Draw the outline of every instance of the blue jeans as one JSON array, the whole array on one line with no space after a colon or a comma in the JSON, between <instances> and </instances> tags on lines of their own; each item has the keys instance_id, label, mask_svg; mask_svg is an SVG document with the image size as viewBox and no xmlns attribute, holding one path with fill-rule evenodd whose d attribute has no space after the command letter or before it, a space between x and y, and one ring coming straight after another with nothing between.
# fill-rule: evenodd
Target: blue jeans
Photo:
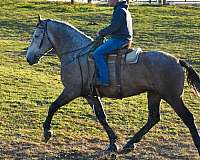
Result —
<instances>
[{"instance_id":1,"label":"blue jeans","mask_svg":"<svg viewBox=\"0 0 200 160\"><path fill-rule=\"evenodd\" d=\"M112 38L108 40L105 43L100 46L94 51L93 55L94 61L95 59L96 66L99 72L99 80L104 83L109 83L109 72L107 63L105 59L106 58L105 56L109 54L112 54L114 50L116 50L122 48L128 41L124 39Z\"/></svg>"}]
</instances>

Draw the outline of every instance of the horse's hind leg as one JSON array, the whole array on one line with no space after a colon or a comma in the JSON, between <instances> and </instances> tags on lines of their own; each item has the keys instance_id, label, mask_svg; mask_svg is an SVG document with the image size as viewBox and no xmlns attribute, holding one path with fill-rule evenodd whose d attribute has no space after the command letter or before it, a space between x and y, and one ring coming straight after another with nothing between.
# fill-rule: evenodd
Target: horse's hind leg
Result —
<instances>
[{"instance_id":1,"label":"horse's hind leg","mask_svg":"<svg viewBox=\"0 0 200 160\"><path fill-rule=\"evenodd\" d=\"M179 98L173 98L166 100L173 108L178 115L182 120L184 123L189 129L193 139L195 145L198 151L198 152L200 156L200 137L195 124L194 122L194 118L192 113L186 108L181 97L177 97Z\"/></svg>"},{"instance_id":2,"label":"horse's hind leg","mask_svg":"<svg viewBox=\"0 0 200 160\"><path fill-rule=\"evenodd\" d=\"M159 122L160 118L159 108L161 99L159 95L155 93L151 92L148 92L148 96L147 94L148 100L148 105L149 115L147 123L133 136L123 148L122 153L126 153L130 152L133 147L134 149L134 143L138 143L142 138L155 124Z\"/></svg>"}]
</instances>

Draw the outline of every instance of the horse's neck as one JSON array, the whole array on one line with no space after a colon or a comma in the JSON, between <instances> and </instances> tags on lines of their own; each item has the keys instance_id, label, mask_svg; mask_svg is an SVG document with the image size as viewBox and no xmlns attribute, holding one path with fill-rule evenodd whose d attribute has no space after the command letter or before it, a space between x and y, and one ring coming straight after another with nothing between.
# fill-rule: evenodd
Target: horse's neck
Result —
<instances>
[{"instance_id":1,"label":"horse's neck","mask_svg":"<svg viewBox=\"0 0 200 160\"><path fill-rule=\"evenodd\" d=\"M91 43L92 40L93 39L81 32L73 26L56 22L55 24L55 22L50 25L50 29L52 33L52 37L54 42L54 46L58 54L58 56L60 56L64 54L77 54L74 51L78 49L86 46L90 43ZM71 52L73 53L70 53Z\"/></svg>"},{"instance_id":2,"label":"horse's neck","mask_svg":"<svg viewBox=\"0 0 200 160\"><path fill-rule=\"evenodd\" d=\"M80 72L85 75L87 72L88 74L88 57L86 53L90 52L88 51L94 46L90 45L89 44L94 40L76 29L70 26L64 25L65 26L59 25L58 28L51 28L52 34L54 37L52 36L56 49L57 54L60 59L61 63L61 74L62 80L64 85L69 85L73 82L69 81L74 78L67 78L67 76L73 77L73 76L77 77L77 74L74 73L80 73ZM86 77L86 76L83 77L83 85L87 82ZM89 71L92 73L94 67Z\"/></svg>"}]
</instances>

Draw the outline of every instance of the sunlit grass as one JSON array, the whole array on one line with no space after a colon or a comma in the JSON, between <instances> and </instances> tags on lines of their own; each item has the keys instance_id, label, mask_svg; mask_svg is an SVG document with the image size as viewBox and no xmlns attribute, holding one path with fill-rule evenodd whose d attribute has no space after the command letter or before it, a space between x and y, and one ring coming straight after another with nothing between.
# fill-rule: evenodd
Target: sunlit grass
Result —
<instances>
[{"instance_id":1,"label":"sunlit grass","mask_svg":"<svg viewBox=\"0 0 200 160\"><path fill-rule=\"evenodd\" d=\"M60 64L58 58L54 57L43 58L38 65L30 66L26 63L25 52L35 28L38 14L45 18L50 18L69 22L90 36L95 37L96 32L101 28L108 24L112 13L112 8L104 6L81 4L72 5L67 3L30 0L26 1L13 0L5 1L0 1L0 66L0 135L0 157L7 158L53 158L66 157L69 159L73 157L72 153L80 159L89 159L88 156L97 150L104 149L108 141L106 134L102 127L97 121L91 108L83 98L78 98L62 108L56 113L52 122L52 128L54 132L54 136L47 145L42 142L42 124L45 119L49 106L57 97L61 92L63 87L60 81ZM134 6L129 7L135 21L135 36L134 40L135 46L140 47L144 50L164 50L180 58L183 58L189 61L200 74L200 49L199 45L200 39L200 12L199 8L184 6ZM161 122L154 127L143 139L137 146L136 150L129 155L119 157L122 159L130 159L134 158L143 159L164 159L168 158L175 159L197 159L197 153L188 130L169 105L162 101L161 108ZM103 99L104 106L108 121L111 126L116 132L119 138L118 143L120 147L144 125L148 117L146 93L140 95L120 100ZM198 129L200 127L200 99L193 94L187 84L185 84L184 100L189 109L194 115ZM94 22L99 25L89 25Z\"/></svg>"}]
</instances>

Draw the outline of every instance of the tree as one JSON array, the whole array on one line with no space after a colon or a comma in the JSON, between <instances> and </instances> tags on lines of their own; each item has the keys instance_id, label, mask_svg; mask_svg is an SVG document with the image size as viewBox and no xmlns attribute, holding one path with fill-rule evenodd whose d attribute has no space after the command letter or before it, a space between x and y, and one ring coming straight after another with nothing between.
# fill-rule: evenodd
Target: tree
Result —
<instances>
[{"instance_id":1,"label":"tree","mask_svg":"<svg viewBox=\"0 0 200 160\"><path fill-rule=\"evenodd\" d=\"M167 0L158 0L158 3L161 4L165 5Z\"/></svg>"}]
</instances>

